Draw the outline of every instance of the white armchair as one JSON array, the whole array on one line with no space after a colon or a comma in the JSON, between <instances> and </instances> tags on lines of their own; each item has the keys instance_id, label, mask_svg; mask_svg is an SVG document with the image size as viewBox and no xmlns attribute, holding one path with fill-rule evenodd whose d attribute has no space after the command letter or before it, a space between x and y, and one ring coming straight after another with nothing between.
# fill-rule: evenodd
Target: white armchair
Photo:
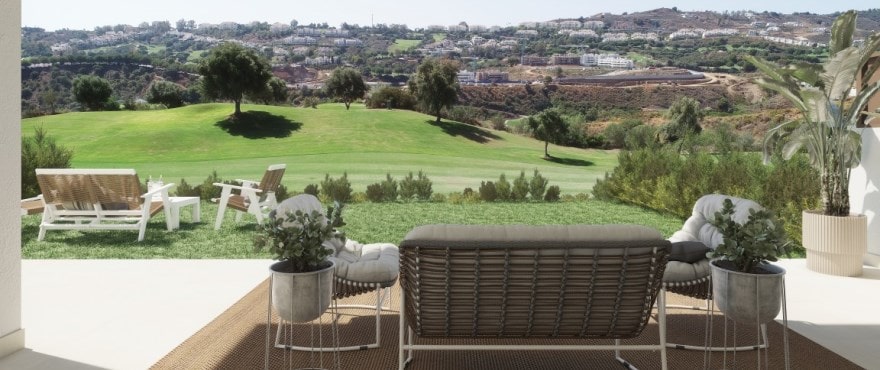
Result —
<instances>
[{"instance_id":1,"label":"white armchair","mask_svg":"<svg viewBox=\"0 0 880 370\"><path fill-rule=\"evenodd\" d=\"M239 186L230 184L214 183L214 185L222 188L220 199L211 199L218 202L218 211L215 223L215 230L219 230L222 224L226 207L236 210L236 222L240 221L243 214L247 213L255 215L257 223L261 223L270 211L276 207L278 203L274 192L280 184L282 178L286 168L286 164L276 164L269 166L260 182L236 179L243 184Z\"/></svg>"}]
</instances>

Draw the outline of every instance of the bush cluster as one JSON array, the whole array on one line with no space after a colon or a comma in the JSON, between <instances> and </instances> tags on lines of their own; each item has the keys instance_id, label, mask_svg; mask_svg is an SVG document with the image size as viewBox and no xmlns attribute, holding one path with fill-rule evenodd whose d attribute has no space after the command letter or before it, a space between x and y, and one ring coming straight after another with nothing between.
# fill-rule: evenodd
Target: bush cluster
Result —
<instances>
[{"instance_id":1,"label":"bush cluster","mask_svg":"<svg viewBox=\"0 0 880 370\"><path fill-rule=\"evenodd\" d=\"M397 200L398 194L398 186L397 181L393 179L389 172L385 180L379 183L375 183L367 186L366 193L366 199L372 202L392 202Z\"/></svg>"},{"instance_id":2,"label":"bush cluster","mask_svg":"<svg viewBox=\"0 0 880 370\"><path fill-rule=\"evenodd\" d=\"M347 173L344 173L340 178L335 179L326 174L324 180L320 183L321 190L318 196L324 201L344 203L350 203L352 199L352 189L347 177Z\"/></svg>"},{"instance_id":3,"label":"bush cluster","mask_svg":"<svg viewBox=\"0 0 880 370\"><path fill-rule=\"evenodd\" d=\"M416 103L415 98L408 92L400 88L392 87L383 87L369 97L365 102L367 107L373 109L387 108L388 109L397 109L414 110Z\"/></svg>"},{"instance_id":4,"label":"bush cluster","mask_svg":"<svg viewBox=\"0 0 880 370\"><path fill-rule=\"evenodd\" d=\"M241 182L233 180L222 180L215 170L200 184L193 186L184 179L181 179L176 185L174 194L178 196L190 196L199 197L204 200L217 199L221 197L222 188L214 185L214 183L221 183L242 186ZM289 191L285 185L279 184L275 191L275 196L278 201L286 199L289 195ZM146 189L146 185L142 188Z\"/></svg>"},{"instance_id":5,"label":"bush cluster","mask_svg":"<svg viewBox=\"0 0 880 370\"><path fill-rule=\"evenodd\" d=\"M808 159L799 154L787 162L775 157L770 165L763 166L760 153L731 152L717 155L701 152L695 152L682 156L673 150L652 148L619 153L619 165L610 173L606 173L604 180L598 180L592 191L596 198L607 200L616 200L665 212L684 218L689 217L697 199L705 194L718 193L754 200L766 208L773 210L784 223L789 239L801 244L801 210L818 207L820 199L818 173L809 166Z\"/></svg>"}]
</instances>

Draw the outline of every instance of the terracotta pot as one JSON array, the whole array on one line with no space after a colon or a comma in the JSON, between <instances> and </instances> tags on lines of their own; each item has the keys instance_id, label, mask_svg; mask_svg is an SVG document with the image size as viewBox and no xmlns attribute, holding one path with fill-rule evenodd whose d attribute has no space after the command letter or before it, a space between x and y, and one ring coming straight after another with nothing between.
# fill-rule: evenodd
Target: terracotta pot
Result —
<instances>
[{"instance_id":1,"label":"terracotta pot","mask_svg":"<svg viewBox=\"0 0 880 370\"><path fill-rule=\"evenodd\" d=\"M816 211L803 211L802 237L803 245L806 250L806 260L808 269L825 274L843 276L861 276L864 257L867 252L867 217L863 215L839 216L829 216Z\"/></svg>"}]
</instances>

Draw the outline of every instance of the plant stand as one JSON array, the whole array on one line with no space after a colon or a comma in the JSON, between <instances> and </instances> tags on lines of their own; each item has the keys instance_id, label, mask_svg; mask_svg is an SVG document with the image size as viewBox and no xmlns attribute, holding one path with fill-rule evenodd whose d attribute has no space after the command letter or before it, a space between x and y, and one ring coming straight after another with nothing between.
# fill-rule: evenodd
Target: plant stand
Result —
<instances>
[{"instance_id":1,"label":"plant stand","mask_svg":"<svg viewBox=\"0 0 880 370\"><path fill-rule=\"evenodd\" d=\"M758 335L757 342L764 344L755 346L737 347L736 338L736 328L737 322L726 315L724 317L723 341L723 346L721 351L723 356L723 364L722 368L728 368L727 363L727 353L731 351L732 355L733 366L735 367L736 363L736 352L744 350L754 350L758 351L756 356L757 362L754 369L770 369L769 362L769 344L766 324L762 323L756 318L754 323L757 335ZM781 299L781 307L783 322L783 346L785 362L785 370L790 370L790 358L788 332L787 309L785 286L785 279L783 274L782 280ZM710 346L713 341L711 328L707 333L706 341L704 348L705 353L704 364L707 368L711 362L711 353L718 350ZM713 295L708 298L708 306L710 310L706 315L709 317L707 327L712 328L712 319L714 316L715 304ZM729 348L727 343L729 322L733 322L733 343ZM763 359L763 367L761 352L762 348L764 352ZM756 294L756 300L760 294Z\"/></svg>"},{"instance_id":2,"label":"plant stand","mask_svg":"<svg viewBox=\"0 0 880 370\"><path fill-rule=\"evenodd\" d=\"M270 352L272 348L285 349L284 362L288 369L293 368L293 356L291 351L306 351L310 353L308 367L294 368L298 370L340 369L338 322L339 315L335 304L330 305L330 317L331 333L330 338L325 338L323 330L325 315L321 315L308 323L308 333L302 333L306 331L302 329L300 335L309 335L309 346L300 346L289 344L282 344L282 337L285 343L293 343L293 339L298 336L293 332L297 329L295 323L280 318L273 345L271 337L271 330L273 307L272 300L273 280L270 276L266 333L265 359L264 368L269 370ZM330 339L333 362L325 367L323 352L328 352L324 347L324 339ZM330 289L335 292L335 286L331 278ZM316 305L320 311L320 302L316 301Z\"/></svg>"}]
</instances>

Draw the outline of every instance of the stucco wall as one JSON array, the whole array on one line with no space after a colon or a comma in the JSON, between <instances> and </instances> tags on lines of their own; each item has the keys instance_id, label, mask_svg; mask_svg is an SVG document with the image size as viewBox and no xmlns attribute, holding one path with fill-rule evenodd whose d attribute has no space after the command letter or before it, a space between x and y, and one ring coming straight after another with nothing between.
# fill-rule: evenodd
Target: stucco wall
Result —
<instances>
[{"instance_id":1,"label":"stucco wall","mask_svg":"<svg viewBox=\"0 0 880 370\"><path fill-rule=\"evenodd\" d=\"M851 212L865 214L868 218L868 254L865 261L870 265L880 266L880 128L863 128L861 132L863 151L861 165L852 172L850 184Z\"/></svg>"},{"instance_id":2,"label":"stucco wall","mask_svg":"<svg viewBox=\"0 0 880 370\"><path fill-rule=\"evenodd\" d=\"M0 157L0 224L0 357L11 351L18 349L23 342L23 335L21 330L21 250L19 202L20 198L20 62L20 23L21 5L20 0L0 0L0 79Z\"/></svg>"}]
</instances>

